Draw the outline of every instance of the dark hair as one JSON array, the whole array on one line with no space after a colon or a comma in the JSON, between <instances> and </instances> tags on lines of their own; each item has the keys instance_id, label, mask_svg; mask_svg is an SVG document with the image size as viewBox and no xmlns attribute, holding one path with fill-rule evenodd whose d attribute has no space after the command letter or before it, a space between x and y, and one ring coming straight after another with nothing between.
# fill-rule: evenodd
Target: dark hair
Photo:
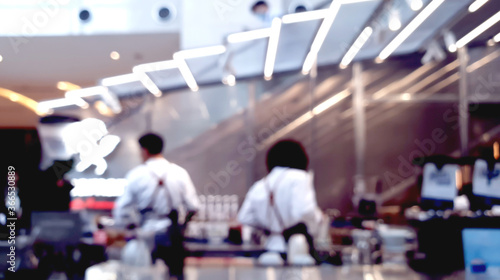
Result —
<instances>
[{"instance_id":1,"label":"dark hair","mask_svg":"<svg viewBox=\"0 0 500 280\"><path fill-rule=\"evenodd\" d=\"M144 135L139 139L139 143L141 147L147 150L149 154L154 155L160 154L162 152L163 148L163 142L162 137L158 135L153 133L149 133Z\"/></svg>"},{"instance_id":2,"label":"dark hair","mask_svg":"<svg viewBox=\"0 0 500 280\"><path fill-rule=\"evenodd\" d=\"M308 164L309 162L308 157L302 144L294 140L282 140L273 145L269 150L267 154L267 168L269 172L276 166L287 167L296 169L307 170Z\"/></svg>"},{"instance_id":3,"label":"dark hair","mask_svg":"<svg viewBox=\"0 0 500 280\"><path fill-rule=\"evenodd\" d=\"M295 13L298 13L307 11L307 8L303 5L298 5L295 9Z\"/></svg>"},{"instance_id":4,"label":"dark hair","mask_svg":"<svg viewBox=\"0 0 500 280\"><path fill-rule=\"evenodd\" d=\"M257 1L252 7L252 11L255 11L258 7L263 5L268 6L267 2L263 1Z\"/></svg>"}]
</instances>

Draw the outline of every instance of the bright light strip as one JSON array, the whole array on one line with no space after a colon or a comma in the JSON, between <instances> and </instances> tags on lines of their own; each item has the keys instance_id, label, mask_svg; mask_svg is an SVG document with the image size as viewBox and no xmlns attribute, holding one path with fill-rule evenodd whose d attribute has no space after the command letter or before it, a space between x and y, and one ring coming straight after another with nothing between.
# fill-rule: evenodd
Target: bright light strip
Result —
<instances>
[{"instance_id":1,"label":"bright light strip","mask_svg":"<svg viewBox=\"0 0 500 280\"><path fill-rule=\"evenodd\" d=\"M190 69L185 60L186 59L196 58L208 56L218 55L226 52L226 47L221 45L215 46L181 51L174 53L173 57L185 81L189 88L193 91L197 91L199 88L195 79Z\"/></svg>"},{"instance_id":2,"label":"bright light strip","mask_svg":"<svg viewBox=\"0 0 500 280\"><path fill-rule=\"evenodd\" d=\"M174 58L177 62L179 70L189 88L193 91L197 91L199 88L195 79L192 73L185 60L181 58L177 57L174 53Z\"/></svg>"},{"instance_id":3,"label":"bright light strip","mask_svg":"<svg viewBox=\"0 0 500 280\"><path fill-rule=\"evenodd\" d=\"M376 1L374 0L338 0L336 1L341 1L341 4L352 4L364 2Z\"/></svg>"},{"instance_id":4,"label":"bright light strip","mask_svg":"<svg viewBox=\"0 0 500 280\"><path fill-rule=\"evenodd\" d=\"M81 87L75 84L65 81L61 81L57 83L57 87L59 90L66 91L80 89Z\"/></svg>"},{"instance_id":5,"label":"bright light strip","mask_svg":"<svg viewBox=\"0 0 500 280\"><path fill-rule=\"evenodd\" d=\"M477 0L471 4L468 9L470 13L471 12L472 13L476 11L480 8L487 2L489 1L487 0Z\"/></svg>"},{"instance_id":6,"label":"bright light strip","mask_svg":"<svg viewBox=\"0 0 500 280\"><path fill-rule=\"evenodd\" d=\"M274 139L279 139L285 136L289 133L307 122L313 118L313 117L322 113L347 97L351 94L347 88L333 96L314 107L312 111L308 111L299 117L289 123L284 127L275 132L273 135L266 139L260 144L258 145L257 149L261 150L276 140Z\"/></svg>"},{"instance_id":7,"label":"bright light strip","mask_svg":"<svg viewBox=\"0 0 500 280\"><path fill-rule=\"evenodd\" d=\"M101 96L103 100L106 104L105 103L106 107L110 106L109 107L114 114L118 114L122 112L122 108L119 101L118 97L112 92L108 89L105 93L103 92ZM100 109L104 109L105 108L101 105Z\"/></svg>"},{"instance_id":8,"label":"bright light strip","mask_svg":"<svg viewBox=\"0 0 500 280\"><path fill-rule=\"evenodd\" d=\"M151 93L155 96L157 97L161 97L162 96L162 92L150 77L144 72L136 72L136 74L138 77L143 86Z\"/></svg>"},{"instance_id":9,"label":"bright light strip","mask_svg":"<svg viewBox=\"0 0 500 280\"><path fill-rule=\"evenodd\" d=\"M86 97L100 95L106 92L107 88L104 86L94 86L96 87L81 88L83 89L73 90L69 91L65 93L66 98L80 97Z\"/></svg>"},{"instance_id":10,"label":"bright light strip","mask_svg":"<svg viewBox=\"0 0 500 280\"><path fill-rule=\"evenodd\" d=\"M336 94L330 98L321 103L315 107L314 107L312 111L314 115L318 115L341 101L350 95L350 94L349 90L345 90L341 92Z\"/></svg>"},{"instance_id":11,"label":"bright light strip","mask_svg":"<svg viewBox=\"0 0 500 280\"><path fill-rule=\"evenodd\" d=\"M99 95L104 94L106 93L108 89L106 87L102 86L95 86L97 87L92 87L75 90L72 90L65 93L65 95L66 99L84 109L88 109L88 103L83 100L82 97L86 97Z\"/></svg>"},{"instance_id":12,"label":"bright light strip","mask_svg":"<svg viewBox=\"0 0 500 280\"><path fill-rule=\"evenodd\" d=\"M227 37L228 42L231 43L239 43L249 41L266 38L270 36L271 32L271 28L266 28L262 29L259 29L246 32L243 32L231 34Z\"/></svg>"},{"instance_id":13,"label":"bright light strip","mask_svg":"<svg viewBox=\"0 0 500 280\"><path fill-rule=\"evenodd\" d=\"M378 57L380 60L384 60L390 56L414 31L445 1L443 0L434 0L429 4L409 23L381 52Z\"/></svg>"},{"instance_id":14,"label":"bright light strip","mask_svg":"<svg viewBox=\"0 0 500 280\"><path fill-rule=\"evenodd\" d=\"M394 11L392 11L390 16L389 18L389 22L388 26L391 31L396 31L400 29L402 25L398 12Z\"/></svg>"},{"instance_id":15,"label":"bright light strip","mask_svg":"<svg viewBox=\"0 0 500 280\"><path fill-rule=\"evenodd\" d=\"M154 82L147 74L146 72L160 71L163 70L173 69L177 68L177 62L173 60L165 61L144 64L133 67L133 71L137 76L137 77L144 87L151 93L157 97L162 97L162 92Z\"/></svg>"},{"instance_id":16,"label":"bright light strip","mask_svg":"<svg viewBox=\"0 0 500 280\"><path fill-rule=\"evenodd\" d=\"M264 74L265 78L271 78L274 70L274 68L277 52L278 47L279 39L282 23L281 19L277 18L275 18L272 22L272 27L271 25L272 32L269 40L266 58L264 69Z\"/></svg>"},{"instance_id":17,"label":"bright light strip","mask_svg":"<svg viewBox=\"0 0 500 280\"><path fill-rule=\"evenodd\" d=\"M351 62L357 54L373 33L373 29L370 27L366 27L361 33L347 52L341 61L341 67L347 67Z\"/></svg>"},{"instance_id":18,"label":"bright light strip","mask_svg":"<svg viewBox=\"0 0 500 280\"><path fill-rule=\"evenodd\" d=\"M459 48L463 47L485 31L486 30L491 27L499 21L500 21L500 11L494 15L484 22L478 26L473 30L459 40L457 41L456 46Z\"/></svg>"},{"instance_id":19,"label":"bright light strip","mask_svg":"<svg viewBox=\"0 0 500 280\"><path fill-rule=\"evenodd\" d=\"M219 46L214 46L201 48L186 50L181 51L174 53L174 59L177 57L187 59L203 57L208 56L218 55L223 53L226 51L226 47L222 45L217 45Z\"/></svg>"},{"instance_id":20,"label":"bright light strip","mask_svg":"<svg viewBox=\"0 0 500 280\"><path fill-rule=\"evenodd\" d=\"M163 61L144 64L138 65L132 68L134 73L141 72L150 72L166 70L173 69L177 68L177 63L173 60L169 60L167 61Z\"/></svg>"},{"instance_id":21,"label":"bright light strip","mask_svg":"<svg viewBox=\"0 0 500 280\"><path fill-rule=\"evenodd\" d=\"M36 101L30 98L18 93L4 88L0 88L0 97L3 97L21 105L27 108L35 113L40 116L46 115L45 114L49 111L48 109L44 109L39 107L40 104Z\"/></svg>"},{"instance_id":22,"label":"bright light strip","mask_svg":"<svg viewBox=\"0 0 500 280\"><path fill-rule=\"evenodd\" d=\"M134 73L130 73L130 74L121 75L102 79L100 84L107 87L110 86L114 86L129 83L136 82L140 81L139 80L138 76Z\"/></svg>"},{"instance_id":23,"label":"bright light strip","mask_svg":"<svg viewBox=\"0 0 500 280\"><path fill-rule=\"evenodd\" d=\"M334 21L339 10L341 5L341 1L334 0L329 7L327 16L324 19L321 25L311 46L311 49L308 54L305 60L302 70L303 74L309 73L315 61L321 47Z\"/></svg>"},{"instance_id":24,"label":"bright light strip","mask_svg":"<svg viewBox=\"0 0 500 280\"><path fill-rule=\"evenodd\" d=\"M71 99L65 98L59 98L61 99L56 99L45 101L39 102L38 105L38 110L45 112L47 112L51 110L52 109L69 106L76 105Z\"/></svg>"},{"instance_id":25,"label":"bright light strip","mask_svg":"<svg viewBox=\"0 0 500 280\"><path fill-rule=\"evenodd\" d=\"M298 13L288 14L283 16L282 21L285 24L296 23L322 19L328 16L328 9L319 9L321 10L316 10ZM338 2L340 1L342 5L353 4L363 2L375 1L373 0L335 0Z\"/></svg>"},{"instance_id":26,"label":"bright light strip","mask_svg":"<svg viewBox=\"0 0 500 280\"><path fill-rule=\"evenodd\" d=\"M124 192L125 187L127 183L127 179L110 178L106 179L102 178L95 178L89 179L83 178L81 179L72 179L71 182L74 187L70 192L71 197L117 197L121 196Z\"/></svg>"},{"instance_id":27,"label":"bright light strip","mask_svg":"<svg viewBox=\"0 0 500 280\"><path fill-rule=\"evenodd\" d=\"M499 33L493 37L493 40L498 43L499 41L500 43L500 33Z\"/></svg>"},{"instance_id":28,"label":"bright light strip","mask_svg":"<svg viewBox=\"0 0 500 280\"><path fill-rule=\"evenodd\" d=\"M226 84L230 86L234 86L236 83L236 79L234 75L231 74L227 76L223 79L223 83Z\"/></svg>"},{"instance_id":29,"label":"bright light strip","mask_svg":"<svg viewBox=\"0 0 500 280\"><path fill-rule=\"evenodd\" d=\"M500 147L499 142L495 142L493 146L494 153L494 157L497 161L500 157Z\"/></svg>"},{"instance_id":30,"label":"bright light strip","mask_svg":"<svg viewBox=\"0 0 500 280\"><path fill-rule=\"evenodd\" d=\"M420 10L423 6L423 1L421 0L410 0L410 8L414 11L416 11Z\"/></svg>"},{"instance_id":31,"label":"bright light strip","mask_svg":"<svg viewBox=\"0 0 500 280\"><path fill-rule=\"evenodd\" d=\"M317 10L299 13L288 14L284 16L283 16L282 20L284 24L296 23L301 22L316 20L322 19L326 17L328 14L328 9L319 9L321 10Z\"/></svg>"}]
</instances>

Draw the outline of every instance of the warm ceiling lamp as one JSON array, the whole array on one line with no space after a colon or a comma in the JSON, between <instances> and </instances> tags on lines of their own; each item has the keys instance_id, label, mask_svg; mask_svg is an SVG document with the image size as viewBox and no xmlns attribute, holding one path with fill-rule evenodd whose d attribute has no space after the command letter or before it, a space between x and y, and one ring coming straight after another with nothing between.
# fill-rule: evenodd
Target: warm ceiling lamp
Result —
<instances>
[{"instance_id":1,"label":"warm ceiling lamp","mask_svg":"<svg viewBox=\"0 0 500 280\"><path fill-rule=\"evenodd\" d=\"M112 51L110 54L110 58L114 60L119 60L120 58L120 54L116 51Z\"/></svg>"},{"instance_id":2,"label":"warm ceiling lamp","mask_svg":"<svg viewBox=\"0 0 500 280\"><path fill-rule=\"evenodd\" d=\"M68 91L80 89L81 87L77 85L70 82L65 81L61 81L57 83L57 88L62 91Z\"/></svg>"},{"instance_id":3,"label":"warm ceiling lamp","mask_svg":"<svg viewBox=\"0 0 500 280\"><path fill-rule=\"evenodd\" d=\"M38 115L41 116L45 115L48 112L42 111L44 110L39 110L38 106L38 102L34 100L16 92L7 89L1 88L0 89L0 96L10 100L11 101L19 104L29 109Z\"/></svg>"}]
</instances>

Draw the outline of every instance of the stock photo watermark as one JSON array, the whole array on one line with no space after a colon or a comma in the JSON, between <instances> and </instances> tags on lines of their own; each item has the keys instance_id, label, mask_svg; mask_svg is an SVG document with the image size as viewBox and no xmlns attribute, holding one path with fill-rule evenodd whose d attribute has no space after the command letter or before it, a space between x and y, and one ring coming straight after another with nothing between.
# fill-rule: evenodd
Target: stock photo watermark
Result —
<instances>
[{"instance_id":1,"label":"stock photo watermark","mask_svg":"<svg viewBox=\"0 0 500 280\"><path fill-rule=\"evenodd\" d=\"M407 156L399 155L397 159L399 163L396 174L387 170L383 176L387 186L391 187L396 185L413 176L418 174L418 168L412 164L417 159L424 160L424 157L430 156L434 154L439 146L444 144L450 137L443 128L434 128L431 133L431 136L422 140L416 138L413 142L416 147ZM478 83L475 85L473 93L468 96L468 101L465 106L461 105L446 110L442 115L442 119L446 125L449 125L453 132L460 128L461 109L467 114L479 110L479 105L485 102L496 92L500 89L500 77L490 74L486 77L480 75L477 79Z\"/></svg>"},{"instance_id":2,"label":"stock photo watermark","mask_svg":"<svg viewBox=\"0 0 500 280\"><path fill-rule=\"evenodd\" d=\"M265 139L269 138L283 127L287 125L293 120L292 115L287 112L287 106L280 109L272 109L273 115L266 127L261 128L255 135L248 135L246 139L239 143L236 148L239 156L243 158L248 163L253 161L257 155L258 151L258 144ZM231 178L238 175L243 171L242 164L237 160L234 159L227 162L223 168L215 172L210 170L209 174L211 181L205 185L203 189L205 194L213 195L218 194L220 189L225 189L231 182Z\"/></svg>"},{"instance_id":3,"label":"stock photo watermark","mask_svg":"<svg viewBox=\"0 0 500 280\"><path fill-rule=\"evenodd\" d=\"M22 35L17 37L9 37L10 44L15 54L19 54L21 45L29 43L29 38L33 36L49 26L51 20L57 17L60 13L62 7L67 5L72 1L66 0L45 0L38 2L38 8L32 15L28 16L24 16L19 19L20 29Z\"/></svg>"},{"instance_id":4,"label":"stock photo watermark","mask_svg":"<svg viewBox=\"0 0 500 280\"><path fill-rule=\"evenodd\" d=\"M11 245L8 249L7 258L7 262L9 265L8 270L15 273L16 265L16 224L17 220L16 207L17 199L16 180L17 182L16 174L16 170L14 166L9 166L7 170L8 185L8 189L6 205L8 210L6 220L6 224L9 233L7 243Z\"/></svg>"}]
</instances>

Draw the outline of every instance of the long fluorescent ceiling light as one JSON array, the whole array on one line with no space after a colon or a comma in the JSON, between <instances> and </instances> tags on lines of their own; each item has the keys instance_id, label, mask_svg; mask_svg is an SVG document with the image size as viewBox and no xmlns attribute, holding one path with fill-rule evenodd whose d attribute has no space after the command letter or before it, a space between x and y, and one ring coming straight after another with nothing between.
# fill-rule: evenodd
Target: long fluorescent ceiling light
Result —
<instances>
[{"instance_id":1,"label":"long fluorescent ceiling light","mask_svg":"<svg viewBox=\"0 0 500 280\"><path fill-rule=\"evenodd\" d=\"M477 0L471 4L468 9L471 13L476 11L480 8L487 2L489 1L487 0Z\"/></svg>"},{"instance_id":2,"label":"long fluorescent ceiling light","mask_svg":"<svg viewBox=\"0 0 500 280\"><path fill-rule=\"evenodd\" d=\"M174 60L176 60L178 65L179 70L189 88L193 91L197 91L199 88L195 79L190 69L185 60L181 57L176 56L176 54L174 54Z\"/></svg>"},{"instance_id":3,"label":"long fluorescent ceiling light","mask_svg":"<svg viewBox=\"0 0 500 280\"><path fill-rule=\"evenodd\" d=\"M104 94L106 93L108 89L104 86L95 86L97 87L92 87L74 90L69 91L65 93L65 97L73 103L85 109L88 108L88 103L83 100L82 97L86 97Z\"/></svg>"},{"instance_id":4,"label":"long fluorescent ceiling light","mask_svg":"<svg viewBox=\"0 0 500 280\"><path fill-rule=\"evenodd\" d=\"M175 53L174 56L174 60L176 56L178 56L177 57L186 59L203 57L208 56L218 55L223 53L226 51L226 47L222 45L216 45L218 46L214 46L201 48L187 50L183 50Z\"/></svg>"},{"instance_id":5,"label":"long fluorescent ceiling light","mask_svg":"<svg viewBox=\"0 0 500 280\"><path fill-rule=\"evenodd\" d=\"M147 73L143 72L136 72L137 75L140 81L145 88L156 97L160 97L162 96L162 92L154 82L148 75Z\"/></svg>"},{"instance_id":6,"label":"long fluorescent ceiling light","mask_svg":"<svg viewBox=\"0 0 500 280\"><path fill-rule=\"evenodd\" d=\"M160 97L162 94L161 90L158 87L148 75L146 72L151 72L165 70L174 69L178 67L178 63L174 60L169 60L167 61L163 61L143 64L133 67L133 71L138 77L143 86L147 88L149 92L150 92L157 97Z\"/></svg>"},{"instance_id":7,"label":"long fluorescent ceiling light","mask_svg":"<svg viewBox=\"0 0 500 280\"><path fill-rule=\"evenodd\" d=\"M344 68L347 67L357 54L367 41L373 33L373 29L370 27L366 27L361 33L347 52L341 61L341 62L340 66Z\"/></svg>"},{"instance_id":8,"label":"long fluorescent ceiling light","mask_svg":"<svg viewBox=\"0 0 500 280\"><path fill-rule=\"evenodd\" d=\"M76 105L73 101L67 98L62 98L58 99L50 100L46 101L42 101L38 103L38 110L39 110L43 112L48 112L52 109L69 106Z\"/></svg>"},{"instance_id":9,"label":"long fluorescent ceiling light","mask_svg":"<svg viewBox=\"0 0 500 280\"><path fill-rule=\"evenodd\" d=\"M285 15L282 19L284 24L303 22L322 19L326 17L328 14L328 9L319 9L321 10L317 10L305 12L290 14Z\"/></svg>"},{"instance_id":10,"label":"long fluorescent ceiling light","mask_svg":"<svg viewBox=\"0 0 500 280\"><path fill-rule=\"evenodd\" d=\"M0 88L0 97L3 97L13 102L18 103L23 106L24 106L37 114L37 115L42 116L49 112L49 109L47 109L41 110L38 102L32 99L21 94L4 88Z\"/></svg>"},{"instance_id":11,"label":"long fluorescent ceiling light","mask_svg":"<svg viewBox=\"0 0 500 280\"><path fill-rule=\"evenodd\" d=\"M484 22L478 26L473 30L459 40L457 41L456 46L459 48L463 47L466 45L478 36L498 22L500 21L500 11L494 15Z\"/></svg>"},{"instance_id":12,"label":"long fluorescent ceiling light","mask_svg":"<svg viewBox=\"0 0 500 280\"><path fill-rule=\"evenodd\" d=\"M288 14L283 16L282 20L284 24L296 23L310 21L315 20L319 20L325 18L328 14L328 10L330 9L319 9L321 10L316 10L298 13ZM336 1L340 1L342 5L359 3L362 2L366 2L373 1L375 0L338 0Z\"/></svg>"},{"instance_id":13,"label":"long fluorescent ceiling light","mask_svg":"<svg viewBox=\"0 0 500 280\"><path fill-rule=\"evenodd\" d=\"M311 48L305 60L302 71L303 74L309 73L315 61L321 47L329 31L340 8L342 2L338 0L333 0L329 8L327 16L324 19L321 25L311 46Z\"/></svg>"},{"instance_id":14,"label":"long fluorescent ceiling light","mask_svg":"<svg viewBox=\"0 0 500 280\"><path fill-rule=\"evenodd\" d=\"M315 107L314 107L312 111L314 115L318 115L330 108L344 99L350 95L350 91L346 89L341 92L338 93L326 100L321 103Z\"/></svg>"},{"instance_id":15,"label":"long fluorescent ceiling light","mask_svg":"<svg viewBox=\"0 0 500 280\"><path fill-rule=\"evenodd\" d=\"M172 60L167 60L169 61L164 61L149 63L137 65L138 66L133 67L133 71L134 73L141 72L150 72L166 70L173 69L177 68L177 64L176 61Z\"/></svg>"},{"instance_id":16,"label":"long fluorescent ceiling light","mask_svg":"<svg viewBox=\"0 0 500 280\"><path fill-rule=\"evenodd\" d=\"M151 93L157 97L161 97L162 93L160 89L158 87L146 73L143 69L147 67L148 66L141 65L133 67L133 74L135 78L136 79L141 82L142 85ZM160 63L162 62L157 62ZM153 64L155 63L150 63Z\"/></svg>"},{"instance_id":17,"label":"long fluorescent ceiling light","mask_svg":"<svg viewBox=\"0 0 500 280\"><path fill-rule=\"evenodd\" d=\"M250 31L231 34L227 37L228 42L231 43L239 43L249 41L266 38L270 36L271 32L271 28L265 28L263 29L259 29Z\"/></svg>"},{"instance_id":18,"label":"long fluorescent ceiling light","mask_svg":"<svg viewBox=\"0 0 500 280\"><path fill-rule=\"evenodd\" d=\"M500 42L500 33L499 33L493 37L493 40L496 42Z\"/></svg>"},{"instance_id":19,"label":"long fluorescent ceiling light","mask_svg":"<svg viewBox=\"0 0 500 280\"><path fill-rule=\"evenodd\" d=\"M379 55L378 58L384 60L392 54L411 34L444 2L444 0L434 0L426 6L398 35L385 47Z\"/></svg>"},{"instance_id":20,"label":"long fluorescent ceiling light","mask_svg":"<svg viewBox=\"0 0 500 280\"><path fill-rule=\"evenodd\" d=\"M180 72L189 88L193 91L197 91L199 88L195 79L185 59L189 59L209 56L218 55L226 52L226 47L221 45L215 46L195 49L185 50L174 53L173 57L178 67Z\"/></svg>"},{"instance_id":21,"label":"long fluorescent ceiling light","mask_svg":"<svg viewBox=\"0 0 500 280\"><path fill-rule=\"evenodd\" d=\"M130 73L130 74L121 75L112 77L105 78L101 80L101 85L104 86L114 86L129 83L136 82L140 81L139 80L138 76L134 73Z\"/></svg>"},{"instance_id":22,"label":"long fluorescent ceiling light","mask_svg":"<svg viewBox=\"0 0 500 280\"><path fill-rule=\"evenodd\" d=\"M266 58L264 70L264 75L266 79L271 79L274 69L278 46L282 22L280 18L273 19L271 29L272 29L272 33L269 40Z\"/></svg>"},{"instance_id":23,"label":"long fluorescent ceiling light","mask_svg":"<svg viewBox=\"0 0 500 280\"><path fill-rule=\"evenodd\" d=\"M289 123L284 127L277 131L272 135L257 146L260 151L262 149L276 140L281 138L285 136L289 133L302 125L314 117L324 112L333 106L346 98L351 94L349 90L345 89L319 104L310 111L302 115Z\"/></svg>"}]
</instances>

